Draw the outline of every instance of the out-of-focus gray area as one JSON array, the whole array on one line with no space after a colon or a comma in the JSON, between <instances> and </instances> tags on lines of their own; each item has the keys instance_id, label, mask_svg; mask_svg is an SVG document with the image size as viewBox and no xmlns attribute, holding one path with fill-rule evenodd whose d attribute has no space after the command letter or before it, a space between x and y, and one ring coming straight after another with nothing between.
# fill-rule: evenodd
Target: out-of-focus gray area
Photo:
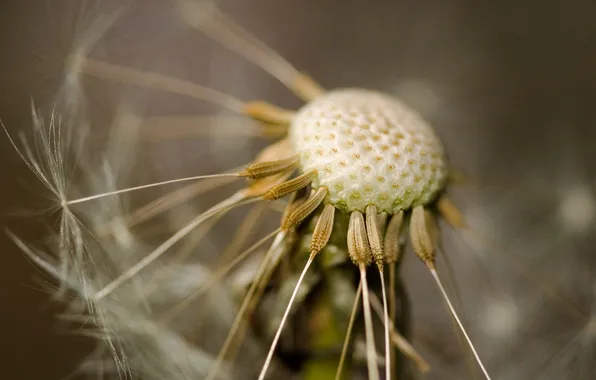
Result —
<instances>
[{"instance_id":1,"label":"out-of-focus gray area","mask_svg":"<svg viewBox=\"0 0 596 380\"><path fill-rule=\"evenodd\" d=\"M454 191L454 198L478 228L490 232L499 245L470 247L467 240L447 232L444 252L452 257L467 323L496 378L591 379L596 369L590 362L596 348L594 322L596 271L594 225L596 218L596 114L596 3L592 1L440 1L228 0L220 2L221 8L299 68L314 76L325 88L352 86L375 88L397 95L429 119L443 139L453 164L469 175L469 183ZM162 72L221 89L243 99L264 99L284 107L298 107L298 101L282 85L242 59L176 22L165 1L154 0L133 4L138 13L129 14L110 31L98 57ZM0 4L0 119L12 135L29 126L31 101L48 108L61 81L61 58L94 17L119 2L63 0L55 1L20 0ZM62 308L50 300L51 282L4 234L0 234L0 335L4 349L0 357L2 378L52 380L67 377L92 347L73 327L56 319ZM412 298L416 341L437 369L434 379L457 378L466 364L449 358L459 358L447 316L427 275L413 258L406 259L404 277ZM0 203L2 223L30 243L43 243L48 227L40 217L48 206L40 195L43 191L3 135L0 139L1 169ZM173 155L167 143L152 152L155 172L175 172L180 164L212 171L223 170L248 161L257 148L247 141L218 139L207 141L188 140ZM116 109L121 98L134 99L135 106L148 114L201 112L209 108L187 99L173 102L146 90L127 89L129 94L97 97L98 109ZM522 274L529 270L540 275L538 283ZM571 317L569 300L583 311ZM555 288L565 301L545 295Z\"/></svg>"}]
</instances>

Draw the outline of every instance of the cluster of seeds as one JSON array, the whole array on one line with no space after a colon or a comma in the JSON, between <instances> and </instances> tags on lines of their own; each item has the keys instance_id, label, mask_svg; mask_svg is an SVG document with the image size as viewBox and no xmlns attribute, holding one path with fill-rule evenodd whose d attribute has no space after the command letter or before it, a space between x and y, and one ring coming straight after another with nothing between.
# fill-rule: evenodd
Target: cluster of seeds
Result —
<instances>
[{"instance_id":1,"label":"cluster of seeds","mask_svg":"<svg viewBox=\"0 0 596 380\"><path fill-rule=\"evenodd\" d=\"M402 230L409 231L410 240L415 253L431 271L451 311L485 375L489 379L442 286L435 270L435 248L438 243L432 206L453 226L462 227L465 223L457 208L444 194L447 183L448 165L442 144L432 129L415 111L391 96L375 91L360 89L346 89L326 91L305 74L297 73L289 87L307 103L297 111L286 110L261 101L246 103L236 100L226 106L267 125L274 125L285 129L288 135L267 147L242 172L217 175L246 177L250 180L247 187L195 219L187 228L175 234L144 260L106 286L94 296L99 299L110 293L140 271L169 247L211 216L241 204L261 199L274 200L290 195L291 199L283 215L275 242L268 253L296 232L298 227L305 219L315 216L319 208L323 208L315 227L310 246L310 256L295 287L258 379L264 379L294 299L309 267L317 255L326 245L331 235L336 210L346 212L350 215L346 244L349 256L360 272L363 310L365 319L368 370L370 379L379 379L366 274L366 267L372 263L378 267L382 287L385 327L386 377L391 378L390 320L394 320L394 295L387 296L385 289L384 267L389 266L390 284L394 284L396 264L399 260ZM80 69L90 75L119 82L142 84L150 87L170 90L181 85L176 80L150 73L139 72L107 63L84 59ZM185 85L183 92L198 98L206 98L204 87ZM218 356L217 363L221 363L229 347L226 343ZM216 363L207 379L212 379L219 367ZM199 176L182 180L206 178L214 176ZM232 328L229 338L235 334Z\"/></svg>"},{"instance_id":2,"label":"cluster of seeds","mask_svg":"<svg viewBox=\"0 0 596 380\"><path fill-rule=\"evenodd\" d=\"M380 380L371 306L375 302L368 288L367 267L374 263L378 270L382 296L381 316L385 335L385 379L395 378L396 371L394 346L420 364L419 356L403 337L394 342L396 313L396 273L406 232L409 236L414 252L429 269L454 319L486 378L490 378L447 295L435 268L435 251L438 241L435 219L440 215L455 227L465 225L462 215L443 193L447 184L448 166L443 147L433 130L417 113L393 97L379 92L361 89L347 89L327 91L222 14L211 3L177 0L181 13L187 23L263 68L283 83L307 103L297 111L282 109L264 102L246 102L212 89L155 73L147 72L94 60L76 51L69 60L69 70L74 74L82 73L106 80L166 91L214 103L277 128L285 137L265 148L241 171L183 178L106 192L73 200L67 199L61 150L54 144L60 134L50 128L50 138L42 140L46 161L51 163L49 171L26 147L21 157L60 201L65 222L60 235L61 243L76 252L66 252L64 258L86 255L85 244L79 244L82 229L70 206L160 185L218 177L244 177L249 179L247 186L196 217L136 263L106 283L103 277L97 281L95 294L89 294L88 278L84 278L82 295L86 303L95 307L138 275L207 220L241 205L264 200L273 200L291 196L278 229L249 248L215 274L214 278L222 277L272 236L276 238L265 254L223 345L207 373L192 378L216 379L223 362L234 356L234 340L243 319L249 318L253 302L259 298L287 250L300 232L299 225L309 218L317 218L309 246L309 256L295 285L258 378L264 380L291 309L311 264L328 243L335 227L334 218L342 211L349 214L349 224L344 238L347 254L359 271L360 281L353 305L362 300L366 345L366 357L369 380ZM151 212L131 213L128 217L131 225L162 211L158 205L168 203L170 207L187 199L173 196L166 201L150 204ZM188 306L188 302L208 291L211 282L199 288L160 319L159 325ZM95 272L84 266L95 261L86 259L60 263L61 269L77 264L85 275ZM351 331L349 326L337 369L336 379L340 379ZM149 366L139 373L156 379L152 360ZM62 273L53 270L68 287L73 282ZM110 223L114 230L96 236L106 236L120 228L122 224ZM357 307L353 307L350 319L353 322ZM98 312L99 326L103 323Z\"/></svg>"}]
</instances>

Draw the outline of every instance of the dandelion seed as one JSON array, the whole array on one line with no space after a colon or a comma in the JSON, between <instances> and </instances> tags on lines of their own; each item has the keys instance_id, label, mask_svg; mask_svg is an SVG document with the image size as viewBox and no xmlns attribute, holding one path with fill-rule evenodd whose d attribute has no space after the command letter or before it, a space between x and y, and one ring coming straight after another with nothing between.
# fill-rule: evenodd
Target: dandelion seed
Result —
<instances>
[{"instance_id":1,"label":"dandelion seed","mask_svg":"<svg viewBox=\"0 0 596 380\"><path fill-rule=\"evenodd\" d=\"M59 221L59 242L58 253L61 257L60 268L60 278L67 278L70 268L75 267L80 260L84 260L85 243L79 220L68 206L68 195L73 168L68 156L74 152L69 152L70 131L62 131L62 121L53 112L50 117L49 123L45 122L32 105L32 115L34 131L33 146L30 145L25 137L21 134L21 147L17 146L3 124L1 124L9 140L23 161L52 195L54 203L53 207L59 208L60 212ZM66 288L61 288L61 292L65 292Z\"/></svg>"}]
</instances>

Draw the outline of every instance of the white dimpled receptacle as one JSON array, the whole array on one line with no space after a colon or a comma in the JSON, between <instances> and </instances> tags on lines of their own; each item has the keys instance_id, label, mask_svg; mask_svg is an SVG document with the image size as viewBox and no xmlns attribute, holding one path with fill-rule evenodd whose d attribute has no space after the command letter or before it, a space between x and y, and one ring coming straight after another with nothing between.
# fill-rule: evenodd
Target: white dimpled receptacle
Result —
<instances>
[{"instance_id":1,"label":"white dimpled receptacle","mask_svg":"<svg viewBox=\"0 0 596 380\"><path fill-rule=\"evenodd\" d=\"M356 89L344 89L329 92L313 100L298 111L290 127L289 137L294 149L300 155L300 167L303 172L316 170L317 175L312 184L315 189L321 186L327 187L329 192L327 200L343 211L365 211L367 205L375 205L379 212L384 211L392 214L420 204L424 205L432 201L443 188L447 177L447 163L442 144L432 129L415 111L391 96L375 91Z\"/></svg>"}]
</instances>

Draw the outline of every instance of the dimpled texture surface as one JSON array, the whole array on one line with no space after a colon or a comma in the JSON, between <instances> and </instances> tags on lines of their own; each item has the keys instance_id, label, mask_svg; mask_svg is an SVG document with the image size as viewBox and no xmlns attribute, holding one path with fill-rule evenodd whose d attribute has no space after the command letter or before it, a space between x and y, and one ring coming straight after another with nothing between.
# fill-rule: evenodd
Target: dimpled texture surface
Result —
<instances>
[{"instance_id":1,"label":"dimpled texture surface","mask_svg":"<svg viewBox=\"0 0 596 380\"><path fill-rule=\"evenodd\" d=\"M324 185L329 191L327 201L347 212L356 210L364 212L367 205L375 205L379 211L385 211L392 214L400 210L406 210L414 206L431 202L443 188L447 177L447 164L442 144L430 126L413 110L393 97L379 92L359 89L343 89L329 92L312 101L299 110L288 133L294 149L300 156L300 167L303 172L317 170L317 175L312 184L314 189Z\"/></svg>"}]
</instances>

